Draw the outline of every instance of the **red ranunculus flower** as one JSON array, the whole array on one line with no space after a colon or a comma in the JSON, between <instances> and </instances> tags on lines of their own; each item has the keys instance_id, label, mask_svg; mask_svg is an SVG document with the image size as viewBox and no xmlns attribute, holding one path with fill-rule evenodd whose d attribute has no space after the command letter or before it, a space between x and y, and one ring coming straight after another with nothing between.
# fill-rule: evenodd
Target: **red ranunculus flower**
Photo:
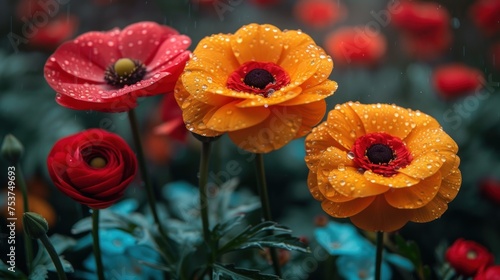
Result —
<instances>
[{"instance_id":1,"label":"red ranunculus flower","mask_svg":"<svg viewBox=\"0 0 500 280\"><path fill-rule=\"evenodd\" d=\"M500 279L500 265L495 265L497 266L491 266L477 273L475 277L474 276L474 280L496 280Z\"/></svg>"},{"instance_id":2,"label":"red ranunculus flower","mask_svg":"<svg viewBox=\"0 0 500 280\"><path fill-rule=\"evenodd\" d=\"M315 28L324 28L332 25L343 18L346 14L346 10L338 1L330 0L299 0L295 5L294 10L295 16L302 22L308 26Z\"/></svg>"},{"instance_id":3,"label":"red ranunculus flower","mask_svg":"<svg viewBox=\"0 0 500 280\"><path fill-rule=\"evenodd\" d=\"M449 23L450 21L450 16L446 9L435 3L414 1L416 2L402 1L398 8L392 11L391 16L391 23L401 31L403 46L409 54L419 58L428 59L433 58L447 50L452 41L452 35Z\"/></svg>"},{"instance_id":4,"label":"red ranunculus flower","mask_svg":"<svg viewBox=\"0 0 500 280\"><path fill-rule=\"evenodd\" d=\"M476 25L484 34L488 36L492 36L500 32L500 1L496 0L478 0L472 5L470 12L472 19Z\"/></svg>"},{"instance_id":5,"label":"red ranunculus flower","mask_svg":"<svg viewBox=\"0 0 500 280\"><path fill-rule=\"evenodd\" d=\"M56 187L65 194L80 203L95 209L107 208L121 198L126 188L134 178L137 172L137 160L133 152L125 141L117 135L101 129L91 129L60 139L54 146L48 156L47 162L49 174Z\"/></svg>"},{"instance_id":6,"label":"red ranunculus flower","mask_svg":"<svg viewBox=\"0 0 500 280\"><path fill-rule=\"evenodd\" d=\"M327 35L325 42L325 49L333 58L335 62L341 65L346 65L350 64L368 66L377 64L384 55L386 51L386 38L380 33L367 33L363 26L355 26L353 27L343 27Z\"/></svg>"},{"instance_id":7,"label":"red ranunculus flower","mask_svg":"<svg viewBox=\"0 0 500 280\"><path fill-rule=\"evenodd\" d=\"M451 98L461 96L472 93L481 88L484 81L483 74L478 70L459 63L453 63L455 64L450 64L439 67L433 72L433 79L434 87L443 98Z\"/></svg>"},{"instance_id":8,"label":"red ranunculus flower","mask_svg":"<svg viewBox=\"0 0 500 280\"><path fill-rule=\"evenodd\" d=\"M460 238L455 241L447 250L445 254L445 258L456 271L460 274L464 276L472 276L482 269L487 267L493 264L494 260L494 256L488 251L488 249L477 243L473 241L467 240Z\"/></svg>"},{"instance_id":9,"label":"red ranunculus flower","mask_svg":"<svg viewBox=\"0 0 500 280\"><path fill-rule=\"evenodd\" d=\"M120 112L127 111L137 106L136 98L171 92L189 57L190 52L186 50L191 41L187 36L178 34L177 30L151 22L140 22L131 25L122 30L116 29L106 32L89 32L61 45L47 61L44 69L45 77L50 86L57 92L56 100L60 105L77 110L93 110L107 112Z\"/></svg>"},{"instance_id":10,"label":"red ranunculus flower","mask_svg":"<svg viewBox=\"0 0 500 280\"><path fill-rule=\"evenodd\" d=\"M500 70L500 41L495 43L490 47L490 59L491 63L495 69Z\"/></svg>"},{"instance_id":11,"label":"red ranunculus flower","mask_svg":"<svg viewBox=\"0 0 500 280\"><path fill-rule=\"evenodd\" d=\"M496 180L491 178L483 179L480 183L480 190L482 194L490 200L500 205L500 182Z\"/></svg>"}]
</instances>

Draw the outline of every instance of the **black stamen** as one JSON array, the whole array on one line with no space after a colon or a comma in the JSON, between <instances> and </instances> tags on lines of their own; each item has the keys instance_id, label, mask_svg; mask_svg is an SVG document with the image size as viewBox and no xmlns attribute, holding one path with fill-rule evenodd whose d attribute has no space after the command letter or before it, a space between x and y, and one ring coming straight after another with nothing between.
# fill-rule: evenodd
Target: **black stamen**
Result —
<instances>
[{"instance_id":1,"label":"black stamen","mask_svg":"<svg viewBox=\"0 0 500 280\"><path fill-rule=\"evenodd\" d=\"M259 68L255 69L254 69L247 73L244 79L244 83L249 86L261 89L264 89L268 84L276 82L275 81L275 80L271 73L263 69L257 69Z\"/></svg>"},{"instance_id":2,"label":"black stamen","mask_svg":"<svg viewBox=\"0 0 500 280\"><path fill-rule=\"evenodd\" d=\"M381 144L375 144L370 147L366 150L366 155L371 163L376 164L386 164L390 162L390 161L394 159L394 156L393 151L389 146Z\"/></svg>"}]
</instances>

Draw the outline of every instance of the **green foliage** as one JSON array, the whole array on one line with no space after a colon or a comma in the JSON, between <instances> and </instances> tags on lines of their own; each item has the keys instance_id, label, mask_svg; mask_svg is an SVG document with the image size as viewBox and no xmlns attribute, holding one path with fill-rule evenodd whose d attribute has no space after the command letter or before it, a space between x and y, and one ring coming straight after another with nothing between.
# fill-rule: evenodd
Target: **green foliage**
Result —
<instances>
[{"instance_id":1,"label":"green foliage","mask_svg":"<svg viewBox=\"0 0 500 280\"><path fill-rule=\"evenodd\" d=\"M256 270L242 268L238 268L233 265L227 265L223 266L216 264L213 267L213 271L212 275L214 280L252 280L256 279L265 280L274 280L281 279L277 276L268 274L263 274Z\"/></svg>"},{"instance_id":2,"label":"green foliage","mask_svg":"<svg viewBox=\"0 0 500 280\"><path fill-rule=\"evenodd\" d=\"M414 266L419 279L423 280L427 280L431 279L431 271L428 265L423 264L419 247L414 241L407 241L400 235L396 233L395 238L396 244L400 255L407 258L411 261Z\"/></svg>"}]
</instances>

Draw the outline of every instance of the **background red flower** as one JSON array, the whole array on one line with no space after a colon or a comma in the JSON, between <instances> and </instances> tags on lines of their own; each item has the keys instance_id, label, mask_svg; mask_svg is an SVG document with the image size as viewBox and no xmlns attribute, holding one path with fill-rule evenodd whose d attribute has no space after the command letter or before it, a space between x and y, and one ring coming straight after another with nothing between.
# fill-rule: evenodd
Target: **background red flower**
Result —
<instances>
[{"instance_id":1,"label":"background red flower","mask_svg":"<svg viewBox=\"0 0 500 280\"><path fill-rule=\"evenodd\" d=\"M500 265L495 265L497 266L491 266L477 273L475 277L474 276L474 280L491 280L500 279Z\"/></svg>"},{"instance_id":2,"label":"background red flower","mask_svg":"<svg viewBox=\"0 0 500 280\"><path fill-rule=\"evenodd\" d=\"M483 75L479 70L466 66L468 65L455 63L453 64L444 65L435 69L432 80L435 88L440 95L445 98L453 98L473 93L481 88L485 80Z\"/></svg>"},{"instance_id":3,"label":"background red flower","mask_svg":"<svg viewBox=\"0 0 500 280\"><path fill-rule=\"evenodd\" d=\"M460 274L466 276L473 276L477 272L484 268L489 266L493 264L494 260L494 256L489 252L487 248L473 241L467 240L460 238L455 241L447 250L445 254L445 258L456 271Z\"/></svg>"},{"instance_id":4,"label":"background red flower","mask_svg":"<svg viewBox=\"0 0 500 280\"><path fill-rule=\"evenodd\" d=\"M60 139L53 147L47 158L47 165L50 177L57 188L63 193L80 203L96 209L107 208L122 197L126 188L134 178L137 172L137 160L133 152L125 141L117 135L101 129L91 129Z\"/></svg>"}]
</instances>

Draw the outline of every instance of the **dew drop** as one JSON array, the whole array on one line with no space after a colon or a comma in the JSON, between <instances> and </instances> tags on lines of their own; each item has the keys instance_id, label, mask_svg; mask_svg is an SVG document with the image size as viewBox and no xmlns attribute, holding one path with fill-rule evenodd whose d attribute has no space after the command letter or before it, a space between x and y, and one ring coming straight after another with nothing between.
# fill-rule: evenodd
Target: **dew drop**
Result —
<instances>
[{"instance_id":1,"label":"dew drop","mask_svg":"<svg viewBox=\"0 0 500 280\"><path fill-rule=\"evenodd\" d=\"M350 151L352 152L348 152L347 154L347 158L351 160L352 160L356 157L355 156L354 152Z\"/></svg>"}]
</instances>

